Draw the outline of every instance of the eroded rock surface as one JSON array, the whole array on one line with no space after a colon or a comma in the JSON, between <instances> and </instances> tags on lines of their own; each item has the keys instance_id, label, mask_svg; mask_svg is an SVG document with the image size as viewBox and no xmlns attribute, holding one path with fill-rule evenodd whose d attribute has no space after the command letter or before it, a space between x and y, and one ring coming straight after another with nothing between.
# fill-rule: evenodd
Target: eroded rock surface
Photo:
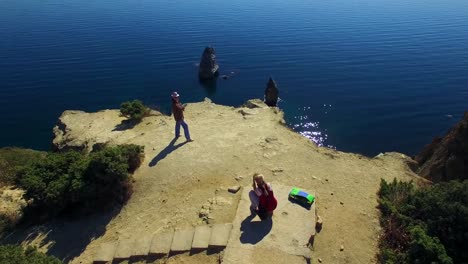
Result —
<instances>
[{"instance_id":1,"label":"eroded rock surface","mask_svg":"<svg viewBox=\"0 0 468 264\"><path fill-rule=\"evenodd\" d=\"M121 116L119 110L105 110L94 113L90 113L72 110L63 112L56 125L53 129L54 137L52 144L52 148L56 151L76 150L77 151L89 152L93 150L97 150L108 144L125 144L124 141L131 141L131 139L142 135L145 131L144 127L151 125L158 125L162 126L166 125L165 119L156 119L159 124L154 124L149 120L155 117L163 116L162 114L152 109L148 118L137 124L132 124L127 121L126 118Z\"/></svg>"},{"instance_id":2,"label":"eroded rock surface","mask_svg":"<svg viewBox=\"0 0 468 264\"><path fill-rule=\"evenodd\" d=\"M448 132L443 138L435 138L430 144L426 145L423 149L415 158L420 166L416 173L437 182L458 179L468 179L468 112L466 112L463 119L452 128Z\"/></svg>"}]
</instances>

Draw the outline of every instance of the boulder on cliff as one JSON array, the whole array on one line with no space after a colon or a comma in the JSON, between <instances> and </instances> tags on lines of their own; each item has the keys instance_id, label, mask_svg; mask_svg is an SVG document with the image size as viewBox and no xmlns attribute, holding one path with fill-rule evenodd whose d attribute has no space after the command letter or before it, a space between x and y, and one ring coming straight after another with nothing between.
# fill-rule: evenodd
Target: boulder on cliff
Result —
<instances>
[{"instance_id":1,"label":"boulder on cliff","mask_svg":"<svg viewBox=\"0 0 468 264\"><path fill-rule=\"evenodd\" d=\"M265 103L269 106L274 107L272 106L277 106L278 99L279 93L276 82L270 77L265 90Z\"/></svg>"},{"instance_id":2,"label":"boulder on cliff","mask_svg":"<svg viewBox=\"0 0 468 264\"><path fill-rule=\"evenodd\" d=\"M415 158L420 166L416 173L422 176L430 179L436 182L441 181L446 181L456 179L468 179L468 112L465 111L464 118L451 129L448 132L443 138L435 138L430 144L426 145L423 149Z\"/></svg>"},{"instance_id":3,"label":"boulder on cliff","mask_svg":"<svg viewBox=\"0 0 468 264\"><path fill-rule=\"evenodd\" d=\"M88 113L81 111L67 110L60 116L56 125L53 129L54 137L52 143L52 149L55 151L65 151L72 150L87 153L102 148L104 145L109 144L122 133L122 129L118 129L120 125L126 118L120 115L120 111L116 110L105 110L94 113ZM92 116L96 116L96 118L89 118Z\"/></svg>"},{"instance_id":4,"label":"boulder on cliff","mask_svg":"<svg viewBox=\"0 0 468 264\"><path fill-rule=\"evenodd\" d=\"M259 99L250 99L242 105L242 107L251 108L249 109L256 108L267 108L267 106L264 102Z\"/></svg>"},{"instance_id":5,"label":"boulder on cliff","mask_svg":"<svg viewBox=\"0 0 468 264\"><path fill-rule=\"evenodd\" d=\"M206 47L202 55L201 60L199 66L199 78L202 80L207 80L215 78L218 74L219 66L216 62L216 57L214 48L210 47Z\"/></svg>"}]
</instances>

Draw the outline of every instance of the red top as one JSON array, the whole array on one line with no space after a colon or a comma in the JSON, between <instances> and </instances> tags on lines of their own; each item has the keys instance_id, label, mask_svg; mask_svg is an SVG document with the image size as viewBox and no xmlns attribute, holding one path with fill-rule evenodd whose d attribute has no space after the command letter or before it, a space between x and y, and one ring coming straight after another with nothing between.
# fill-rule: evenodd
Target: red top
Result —
<instances>
[{"instance_id":1,"label":"red top","mask_svg":"<svg viewBox=\"0 0 468 264\"><path fill-rule=\"evenodd\" d=\"M275 197L274 198L274 193L269 183L266 183L266 188L268 192L268 194L267 195L263 189L264 188L256 188L255 192L259 197L259 204L263 207L269 212L271 212L276 209L277 205L277 201Z\"/></svg>"},{"instance_id":2,"label":"red top","mask_svg":"<svg viewBox=\"0 0 468 264\"><path fill-rule=\"evenodd\" d=\"M181 103L176 101L173 98L172 103L172 110L175 121L180 121L184 120L184 116L183 114L184 108Z\"/></svg>"}]
</instances>

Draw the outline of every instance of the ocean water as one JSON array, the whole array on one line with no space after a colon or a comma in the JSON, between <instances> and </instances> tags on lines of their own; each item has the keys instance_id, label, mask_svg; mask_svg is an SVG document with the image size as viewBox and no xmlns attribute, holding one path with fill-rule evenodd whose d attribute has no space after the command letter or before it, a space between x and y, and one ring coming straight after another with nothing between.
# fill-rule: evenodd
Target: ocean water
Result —
<instances>
[{"instance_id":1,"label":"ocean water","mask_svg":"<svg viewBox=\"0 0 468 264\"><path fill-rule=\"evenodd\" d=\"M134 1L114 0L0 0L0 146L18 146L49 150L52 137L52 129L59 115L66 109L93 111L108 108L118 108L121 102L137 98L151 106L165 111L169 110L170 92L178 90L183 102L197 102L208 96L216 103L237 106L251 98L262 98L268 78L272 76L279 85L281 101L279 107L284 110L288 125L317 143L344 151L358 152L370 156L386 151L399 151L411 155L416 153L435 136L444 134L468 109L468 0L289 0L226 1L138 0ZM228 80L219 79L211 88L198 83L196 66L206 45L215 47L222 74L234 72L236 76Z\"/></svg>"}]
</instances>

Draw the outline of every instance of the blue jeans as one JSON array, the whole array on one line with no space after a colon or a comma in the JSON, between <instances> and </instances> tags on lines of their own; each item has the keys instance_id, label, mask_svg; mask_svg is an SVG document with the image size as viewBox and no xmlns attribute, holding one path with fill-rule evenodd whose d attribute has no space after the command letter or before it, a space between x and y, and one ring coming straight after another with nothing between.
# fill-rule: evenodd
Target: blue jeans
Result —
<instances>
[{"instance_id":1,"label":"blue jeans","mask_svg":"<svg viewBox=\"0 0 468 264\"><path fill-rule=\"evenodd\" d=\"M180 136L180 126L182 126L184 130L184 134L186 139L189 140L191 139L189 131L188 126L184 121L185 120L180 120L182 121L176 121L175 129L175 133L176 137Z\"/></svg>"}]
</instances>

